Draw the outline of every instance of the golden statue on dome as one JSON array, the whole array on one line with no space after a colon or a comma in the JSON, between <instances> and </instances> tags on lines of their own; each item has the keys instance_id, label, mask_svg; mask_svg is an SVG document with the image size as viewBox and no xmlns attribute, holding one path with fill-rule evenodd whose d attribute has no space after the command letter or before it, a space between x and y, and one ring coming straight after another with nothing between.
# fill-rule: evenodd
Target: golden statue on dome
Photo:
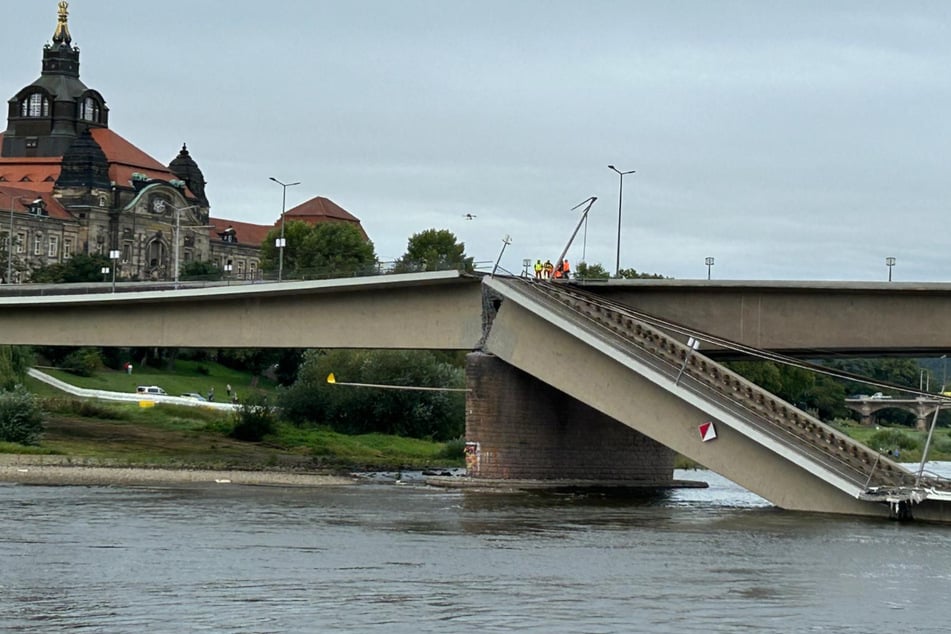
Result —
<instances>
[{"instance_id":1,"label":"golden statue on dome","mask_svg":"<svg viewBox=\"0 0 951 634\"><path fill-rule=\"evenodd\" d=\"M65 0L61 0L58 4L58 23L53 36L53 42L71 44L71 38L68 27L68 2Z\"/></svg>"}]
</instances>

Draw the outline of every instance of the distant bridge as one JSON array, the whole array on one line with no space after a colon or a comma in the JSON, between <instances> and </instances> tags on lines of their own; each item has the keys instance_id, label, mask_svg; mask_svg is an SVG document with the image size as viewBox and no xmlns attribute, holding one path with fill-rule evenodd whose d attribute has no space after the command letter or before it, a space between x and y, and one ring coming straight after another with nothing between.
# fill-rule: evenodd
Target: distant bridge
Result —
<instances>
[{"instance_id":1,"label":"distant bridge","mask_svg":"<svg viewBox=\"0 0 951 634\"><path fill-rule=\"evenodd\" d=\"M932 398L921 396L914 398L896 398L892 397L878 398L867 397L861 397L849 398L845 400L846 407L860 415L862 424L869 425L873 422L873 415L877 412L891 408L903 409L912 413L916 416L916 428L925 431L928 427L928 419L938 410L951 408L951 398L941 397Z\"/></svg>"}]
</instances>

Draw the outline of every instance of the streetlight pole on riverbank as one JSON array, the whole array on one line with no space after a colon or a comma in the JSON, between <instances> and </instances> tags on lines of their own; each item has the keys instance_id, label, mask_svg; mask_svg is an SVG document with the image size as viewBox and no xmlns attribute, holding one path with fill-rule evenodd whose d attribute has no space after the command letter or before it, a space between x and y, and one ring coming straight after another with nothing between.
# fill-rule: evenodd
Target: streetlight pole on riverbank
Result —
<instances>
[{"instance_id":1,"label":"streetlight pole on riverbank","mask_svg":"<svg viewBox=\"0 0 951 634\"><path fill-rule=\"evenodd\" d=\"M286 191L288 187L299 185L301 182L284 183L274 177L268 178L282 187L282 209L280 219L280 238L276 241L276 245L279 250L279 281L282 281L283 275L283 254L286 243L284 235L285 216L286 206Z\"/></svg>"}]
</instances>

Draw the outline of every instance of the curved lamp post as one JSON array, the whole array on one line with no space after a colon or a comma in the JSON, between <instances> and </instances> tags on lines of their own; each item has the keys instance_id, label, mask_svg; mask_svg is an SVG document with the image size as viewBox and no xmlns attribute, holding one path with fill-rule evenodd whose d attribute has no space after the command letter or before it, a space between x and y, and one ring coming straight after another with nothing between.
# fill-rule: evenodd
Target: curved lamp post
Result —
<instances>
[{"instance_id":1,"label":"curved lamp post","mask_svg":"<svg viewBox=\"0 0 951 634\"><path fill-rule=\"evenodd\" d=\"M12 284L12 266L14 219L14 197L11 193L10 198L9 221L9 230L7 244L7 269L6 284Z\"/></svg>"},{"instance_id":2,"label":"curved lamp post","mask_svg":"<svg viewBox=\"0 0 951 634\"><path fill-rule=\"evenodd\" d=\"M279 250L279 281L282 281L283 275L283 254L286 243L284 235L284 219L286 208L286 191L288 187L299 185L301 182L284 183L273 177L268 178L282 187L282 209L280 219L280 236L276 241L275 245Z\"/></svg>"},{"instance_id":3,"label":"curved lamp post","mask_svg":"<svg viewBox=\"0 0 951 634\"><path fill-rule=\"evenodd\" d=\"M615 172L619 175L619 188L618 211L617 245L616 264L616 270L615 277L619 277L620 267L621 224L623 188L623 176L630 174L635 173L635 170L623 171L619 170L613 165L608 165L608 168Z\"/></svg>"}]
</instances>

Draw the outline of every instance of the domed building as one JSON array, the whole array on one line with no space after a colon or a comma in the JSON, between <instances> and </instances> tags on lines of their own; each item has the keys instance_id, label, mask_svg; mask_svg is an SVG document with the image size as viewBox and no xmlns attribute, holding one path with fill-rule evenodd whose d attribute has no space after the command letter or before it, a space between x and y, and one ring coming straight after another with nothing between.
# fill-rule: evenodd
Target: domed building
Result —
<instances>
[{"instance_id":1,"label":"domed building","mask_svg":"<svg viewBox=\"0 0 951 634\"><path fill-rule=\"evenodd\" d=\"M166 166L109 128L109 108L103 96L80 80L80 49L72 44L68 23L68 2L59 1L58 19L51 41L43 47L41 77L18 91L8 103L7 129L0 136L0 257L0 277L5 283L29 281L31 270L65 261L76 254L100 254L113 259L119 280L175 280L175 271L193 260L217 264L228 276L239 279L260 278L260 246L269 230L278 225L259 225L211 216L202 171L186 146ZM355 217L334 212L332 219L360 223Z\"/></svg>"}]
</instances>

